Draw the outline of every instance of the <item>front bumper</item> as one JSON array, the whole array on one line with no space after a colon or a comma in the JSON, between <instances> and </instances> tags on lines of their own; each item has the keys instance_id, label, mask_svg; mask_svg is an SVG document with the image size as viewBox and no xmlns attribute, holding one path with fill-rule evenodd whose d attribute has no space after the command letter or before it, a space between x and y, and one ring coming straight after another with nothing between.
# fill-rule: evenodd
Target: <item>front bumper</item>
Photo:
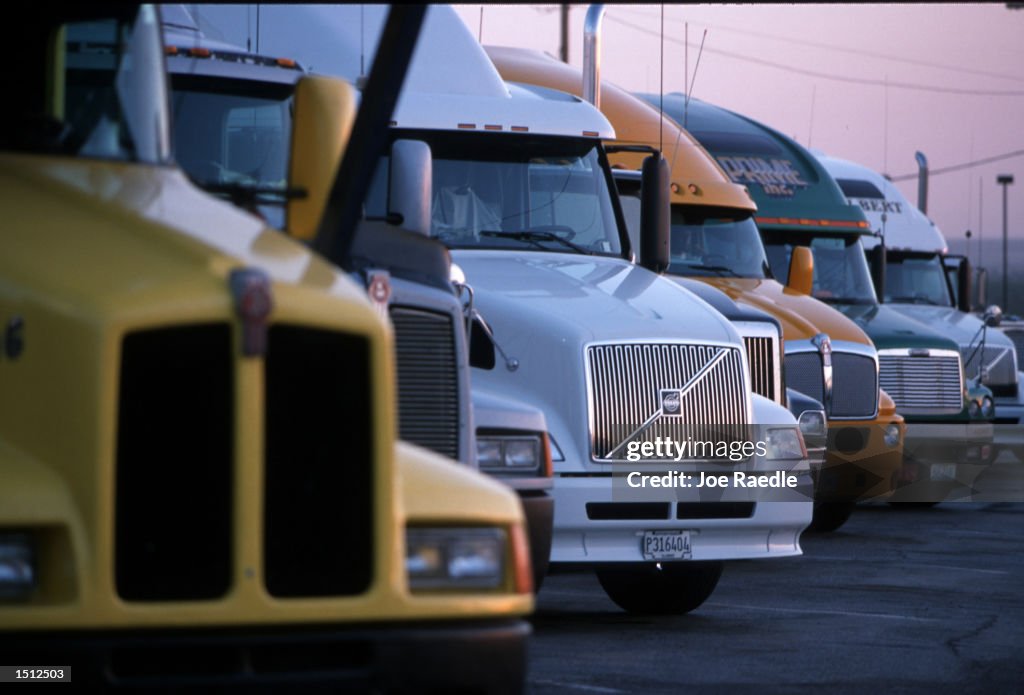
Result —
<instances>
[{"instance_id":1,"label":"front bumper","mask_svg":"<svg viewBox=\"0 0 1024 695\"><path fill-rule=\"evenodd\" d=\"M360 692L522 692L526 682L528 623L520 620L393 624L374 624L313 628L306 626L273 629L183 630L22 633L0 633L0 651L6 663L26 665L56 665L70 668L73 683L92 688L171 691L186 688L243 687L248 691L280 692L298 686Z\"/></svg>"},{"instance_id":2,"label":"front bumper","mask_svg":"<svg viewBox=\"0 0 1024 695\"><path fill-rule=\"evenodd\" d=\"M610 475L555 475L555 526L551 557L551 563L588 564L614 562L646 562L641 548L644 531L690 530L693 561L795 556L802 553L798 537L811 521L813 510L813 482L808 469L789 472L797 478L797 487L785 494L789 501L781 501L781 494L768 501L750 501L724 492L720 489L686 490L669 489L647 490L632 499L622 491L621 482Z\"/></svg>"},{"instance_id":3,"label":"front bumper","mask_svg":"<svg viewBox=\"0 0 1024 695\"><path fill-rule=\"evenodd\" d=\"M994 426L990 423L908 423L903 465L898 475L898 488L890 500L896 502L934 503L970 496L975 479L992 463L997 451L993 444Z\"/></svg>"},{"instance_id":4,"label":"front bumper","mask_svg":"<svg viewBox=\"0 0 1024 695\"><path fill-rule=\"evenodd\" d=\"M902 464L906 436L903 424L897 421L884 422L840 421L830 421L825 462L815 480L815 495L819 502L864 500L888 496L894 488L896 476ZM902 430L899 443L896 447L887 446L884 440L886 427L894 424Z\"/></svg>"}]
</instances>

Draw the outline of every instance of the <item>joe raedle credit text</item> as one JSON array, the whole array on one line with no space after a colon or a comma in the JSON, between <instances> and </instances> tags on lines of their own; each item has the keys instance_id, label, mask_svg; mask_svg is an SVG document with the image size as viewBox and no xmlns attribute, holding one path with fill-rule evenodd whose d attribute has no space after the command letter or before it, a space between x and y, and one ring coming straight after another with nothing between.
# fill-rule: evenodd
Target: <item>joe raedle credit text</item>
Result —
<instances>
[{"instance_id":1,"label":"joe raedle credit text","mask_svg":"<svg viewBox=\"0 0 1024 695\"><path fill-rule=\"evenodd\" d=\"M626 475L626 484L632 488L780 488L796 489L798 485L798 475L785 471L763 472L744 472L736 471L725 474L719 474L703 471L690 473L678 471L670 471L659 474L654 474L637 471L629 471Z\"/></svg>"}]
</instances>

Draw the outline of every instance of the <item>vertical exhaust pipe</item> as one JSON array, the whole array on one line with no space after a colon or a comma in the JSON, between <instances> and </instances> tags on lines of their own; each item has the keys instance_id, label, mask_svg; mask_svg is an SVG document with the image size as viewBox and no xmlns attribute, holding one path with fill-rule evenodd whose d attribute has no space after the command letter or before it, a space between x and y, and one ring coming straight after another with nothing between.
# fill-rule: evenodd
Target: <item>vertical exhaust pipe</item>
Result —
<instances>
[{"instance_id":1,"label":"vertical exhaust pipe","mask_svg":"<svg viewBox=\"0 0 1024 695\"><path fill-rule=\"evenodd\" d=\"M592 4L588 9L585 19L584 26L583 61L583 81L582 90L583 98L600 110L600 92L601 26L605 9L605 4Z\"/></svg>"},{"instance_id":2,"label":"vertical exhaust pipe","mask_svg":"<svg viewBox=\"0 0 1024 695\"><path fill-rule=\"evenodd\" d=\"M917 206L923 214L927 215L928 176L928 164L926 156L921 151L916 151L915 156L919 169L918 190L918 197Z\"/></svg>"}]
</instances>

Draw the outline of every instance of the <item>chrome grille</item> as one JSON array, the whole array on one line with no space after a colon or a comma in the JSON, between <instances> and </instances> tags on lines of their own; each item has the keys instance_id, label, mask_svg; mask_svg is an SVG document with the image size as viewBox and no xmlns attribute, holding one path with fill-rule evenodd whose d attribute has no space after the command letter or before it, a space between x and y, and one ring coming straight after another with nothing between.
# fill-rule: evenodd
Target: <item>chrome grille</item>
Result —
<instances>
[{"instance_id":1,"label":"chrome grille","mask_svg":"<svg viewBox=\"0 0 1024 695\"><path fill-rule=\"evenodd\" d=\"M986 344L983 358L976 345L961 345L960 349L964 362L964 372L971 377L977 377L983 365L987 372L986 377L982 382L987 386L999 386L1015 384L1017 380L1017 366L1013 348L1008 345L998 345ZM1024 341L1024 336L1019 336L1020 340Z\"/></svg>"},{"instance_id":2,"label":"chrome grille","mask_svg":"<svg viewBox=\"0 0 1024 695\"><path fill-rule=\"evenodd\" d=\"M650 440L657 436L670 437L680 443L690 438L696 441L748 441L748 400L741 352L736 348L702 345L668 344L613 344L590 346L587 353L591 394L592 455L597 459L624 458L623 445L642 425L649 424L641 439ZM661 407L661 390L681 389L680 417L657 417Z\"/></svg>"},{"instance_id":3,"label":"chrome grille","mask_svg":"<svg viewBox=\"0 0 1024 695\"><path fill-rule=\"evenodd\" d=\"M837 419L852 418L868 418L875 416L878 399L878 378L875 360L871 357L843 352L832 352L833 373L831 402L828 415Z\"/></svg>"},{"instance_id":4,"label":"chrome grille","mask_svg":"<svg viewBox=\"0 0 1024 695\"><path fill-rule=\"evenodd\" d=\"M447 314L394 305L389 311L395 333L400 438L455 459L459 459L459 397L457 365L452 318Z\"/></svg>"},{"instance_id":5,"label":"chrome grille","mask_svg":"<svg viewBox=\"0 0 1024 695\"><path fill-rule=\"evenodd\" d=\"M1004 334L1008 336L1014 344L1018 361L1024 353L1024 327L1016 327L1012 328L1002 328Z\"/></svg>"},{"instance_id":6,"label":"chrome grille","mask_svg":"<svg viewBox=\"0 0 1024 695\"><path fill-rule=\"evenodd\" d=\"M746 348L751 381L751 391L774 401L778 402L775 380L775 361L776 341L768 337L756 337L744 336L743 340Z\"/></svg>"},{"instance_id":7,"label":"chrome grille","mask_svg":"<svg viewBox=\"0 0 1024 695\"><path fill-rule=\"evenodd\" d=\"M880 386L892 397L900 414L931 414L960 412L963 408L962 383L962 370L959 354L951 351L933 351L927 356L912 356L905 350L891 352L879 351L880 373Z\"/></svg>"},{"instance_id":8,"label":"chrome grille","mask_svg":"<svg viewBox=\"0 0 1024 695\"><path fill-rule=\"evenodd\" d=\"M820 354L816 352L787 354L785 358L787 386L813 399L824 402L824 376Z\"/></svg>"}]
</instances>

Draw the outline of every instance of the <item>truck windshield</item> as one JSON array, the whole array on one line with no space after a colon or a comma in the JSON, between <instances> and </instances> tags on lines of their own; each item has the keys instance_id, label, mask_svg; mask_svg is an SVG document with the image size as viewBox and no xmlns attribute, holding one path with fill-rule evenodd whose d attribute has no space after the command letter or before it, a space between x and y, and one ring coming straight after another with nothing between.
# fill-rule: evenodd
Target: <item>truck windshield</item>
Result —
<instances>
[{"instance_id":1,"label":"truck windshield","mask_svg":"<svg viewBox=\"0 0 1024 695\"><path fill-rule=\"evenodd\" d=\"M817 235L771 231L763 235L767 256L773 275L783 284L787 284L790 259L794 247L803 245L811 248L814 261L814 268L812 293L814 297L827 302L843 304L878 304L863 249L859 236L847 235Z\"/></svg>"},{"instance_id":2,"label":"truck windshield","mask_svg":"<svg viewBox=\"0 0 1024 695\"><path fill-rule=\"evenodd\" d=\"M167 162L170 151L164 62L157 10L145 4L140 7L66 10L77 17L72 21L63 21L59 8L50 13L37 13L21 22L8 47L12 54L30 68L5 70L5 93L21 95L5 107L0 137L1 148L39 153L153 163ZM39 85L39 76L44 74L47 84Z\"/></svg>"},{"instance_id":3,"label":"truck windshield","mask_svg":"<svg viewBox=\"0 0 1024 695\"><path fill-rule=\"evenodd\" d=\"M890 251L887 255L886 265L885 302L925 304L947 307L953 306L942 260L938 254L907 255L895 253Z\"/></svg>"},{"instance_id":4,"label":"truck windshield","mask_svg":"<svg viewBox=\"0 0 1024 695\"><path fill-rule=\"evenodd\" d=\"M754 278L769 278L769 266L756 224L750 217L740 220L718 217L707 217L693 210L674 204L671 213L671 236L669 273L687 276L724 276Z\"/></svg>"},{"instance_id":5,"label":"truck windshield","mask_svg":"<svg viewBox=\"0 0 1024 695\"><path fill-rule=\"evenodd\" d=\"M292 127L292 103L293 85L233 80L175 73L172 77L172 109L177 162L200 187L226 195L240 205L258 213L271 225L280 228L284 226L284 196L287 186L290 139Z\"/></svg>"},{"instance_id":6,"label":"truck windshield","mask_svg":"<svg viewBox=\"0 0 1024 695\"><path fill-rule=\"evenodd\" d=\"M432 235L452 248L532 250L609 255L620 255L622 248L599 144L592 140L553 137L418 131L400 136L426 140L431 146L433 158ZM367 202L367 215L380 215L383 202L385 179L378 173Z\"/></svg>"}]
</instances>

